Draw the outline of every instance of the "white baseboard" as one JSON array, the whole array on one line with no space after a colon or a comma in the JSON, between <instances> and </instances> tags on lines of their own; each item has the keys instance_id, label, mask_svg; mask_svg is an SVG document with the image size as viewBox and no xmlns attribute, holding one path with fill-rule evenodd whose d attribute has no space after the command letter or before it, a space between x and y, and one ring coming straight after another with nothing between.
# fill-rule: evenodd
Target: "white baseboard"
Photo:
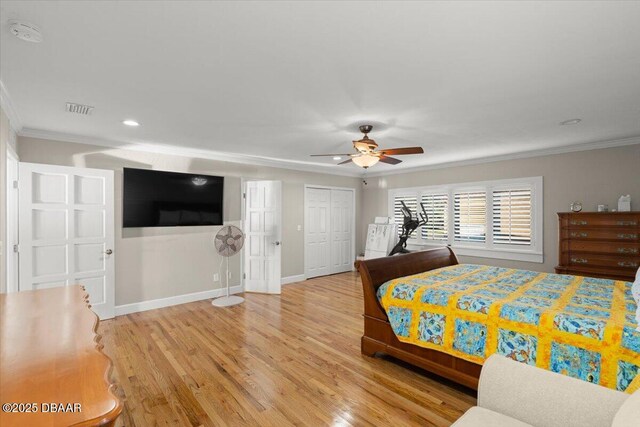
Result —
<instances>
[{"instance_id":1,"label":"white baseboard","mask_svg":"<svg viewBox=\"0 0 640 427\"><path fill-rule=\"evenodd\" d=\"M225 289L222 288L217 289L193 293L151 300L116 306L115 309L115 316L119 316L139 312L177 305L192 302L218 297L225 294ZM234 294L243 292L242 285L230 286L230 294Z\"/></svg>"},{"instance_id":2,"label":"white baseboard","mask_svg":"<svg viewBox=\"0 0 640 427\"><path fill-rule=\"evenodd\" d=\"M205 291L169 297L116 306L115 309L115 316L119 316L139 312L161 308L198 301L222 296L225 292L224 288ZM304 274L282 277L281 282L282 285L303 281L306 279ZM244 288L240 285L230 287L230 294L242 293Z\"/></svg>"},{"instance_id":3,"label":"white baseboard","mask_svg":"<svg viewBox=\"0 0 640 427\"><path fill-rule=\"evenodd\" d=\"M290 283L300 282L306 280L306 278L304 274L299 274L301 275L296 275L284 277L281 278L281 285L292 284Z\"/></svg>"}]
</instances>

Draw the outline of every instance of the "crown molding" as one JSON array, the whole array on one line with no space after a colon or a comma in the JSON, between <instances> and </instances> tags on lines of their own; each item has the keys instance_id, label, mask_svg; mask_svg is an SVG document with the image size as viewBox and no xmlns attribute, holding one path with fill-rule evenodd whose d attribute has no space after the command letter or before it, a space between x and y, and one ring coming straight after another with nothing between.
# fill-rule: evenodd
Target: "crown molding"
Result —
<instances>
[{"instance_id":1,"label":"crown molding","mask_svg":"<svg viewBox=\"0 0 640 427\"><path fill-rule=\"evenodd\" d=\"M105 147L116 149L122 149L187 157L201 158L205 159L269 167L324 174L352 177L361 177L363 173L359 170L351 170L334 165L325 165L309 162L248 155L230 153L204 149L199 149L162 144L119 141L59 132L28 128L24 128L17 134L21 137L27 137Z\"/></svg>"},{"instance_id":2,"label":"crown molding","mask_svg":"<svg viewBox=\"0 0 640 427\"><path fill-rule=\"evenodd\" d=\"M22 123L12 100L3 82L0 79L0 105L7 116L9 120L10 125L14 132L19 133L22 129Z\"/></svg>"},{"instance_id":3,"label":"crown molding","mask_svg":"<svg viewBox=\"0 0 640 427\"><path fill-rule=\"evenodd\" d=\"M566 146L508 154L491 156L429 165L418 166L392 171L384 171L371 173L367 174L367 178L371 178L410 173L430 170L473 165L503 161L570 153L575 152L595 150L640 144L640 136L628 138L577 144Z\"/></svg>"},{"instance_id":4,"label":"crown molding","mask_svg":"<svg viewBox=\"0 0 640 427\"><path fill-rule=\"evenodd\" d=\"M237 154L204 149L198 149L162 144L130 142L112 140L96 137L91 137L74 134L28 128L23 128L18 134L19 136L92 145L120 149L207 159L300 171L359 178L372 178L430 170L464 166L552 155L617 147L640 144L640 136L621 139L600 141L501 155L456 161L376 172L360 170L351 170L333 165L322 165L310 162Z\"/></svg>"}]
</instances>

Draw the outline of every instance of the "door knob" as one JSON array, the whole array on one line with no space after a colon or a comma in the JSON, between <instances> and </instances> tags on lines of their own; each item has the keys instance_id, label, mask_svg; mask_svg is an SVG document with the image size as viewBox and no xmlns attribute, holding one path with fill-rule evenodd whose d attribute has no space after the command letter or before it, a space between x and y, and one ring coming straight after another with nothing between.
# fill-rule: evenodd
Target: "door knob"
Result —
<instances>
[{"instance_id":1,"label":"door knob","mask_svg":"<svg viewBox=\"0 0 640 427\"><path fill-rule=\"evenodd\" d=\"M110 249L107 249L105 252L105 254L110 255L114 252Z\"/></svg>"},{"instance_id":2,"label":"door knob","mask_svg":"<svg viewBox=\"0 0 640 427\"><path fill-rule=\"evenodd\" d=\"M280 241L276 241L275 240L274 245L278 246L282 243Z\"/></svg>"}]
</instances>

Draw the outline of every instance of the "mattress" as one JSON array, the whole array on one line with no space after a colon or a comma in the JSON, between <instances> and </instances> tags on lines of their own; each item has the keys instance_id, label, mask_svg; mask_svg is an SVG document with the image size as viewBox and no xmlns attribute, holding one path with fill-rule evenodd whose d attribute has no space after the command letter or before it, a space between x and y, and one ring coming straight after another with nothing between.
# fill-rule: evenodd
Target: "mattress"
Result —
<instances>
[{"instance_id":1,"label":"mattress","mask_svg":"<svg viewBox=\"0 0 640 427\"><path fill-rule=\"evenodd\" d=\"M468 264L460 264L388 281L379 287L377 296L387 314L391 327L400 341L444 352L465 360L480 364L493 353L498 353L515 360L614 389L623 391L640 386L640 332L636 331L635 316L636 304L631 295L631 283L627 282Z\"/></svg>"}]
</instances>

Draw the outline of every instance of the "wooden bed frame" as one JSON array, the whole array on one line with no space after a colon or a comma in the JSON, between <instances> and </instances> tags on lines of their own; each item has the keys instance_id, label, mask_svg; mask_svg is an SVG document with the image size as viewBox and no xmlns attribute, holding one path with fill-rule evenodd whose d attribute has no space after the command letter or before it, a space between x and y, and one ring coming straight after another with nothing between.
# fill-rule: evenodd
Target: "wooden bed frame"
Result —
<instances>
[{"instance_id":1,"label":"wooden bed frame","mask_svg":"<svg viewBox=\"0 0 640 427\"><path fill-rule=\"evenodd\" d=\"M376 295L377 289L384 283L390 280L447 266L459 264L457 258L451 249L446 247L369 260L359 262L358 267L362 280L364 295L364 334L361 340L361 350L364 355L373 356L378 352L387 354L463 385L477 390L481 365L467 361L439 351L425 348L399 341L391 328L387 316Z\"/></svg>"}]
</instances>

